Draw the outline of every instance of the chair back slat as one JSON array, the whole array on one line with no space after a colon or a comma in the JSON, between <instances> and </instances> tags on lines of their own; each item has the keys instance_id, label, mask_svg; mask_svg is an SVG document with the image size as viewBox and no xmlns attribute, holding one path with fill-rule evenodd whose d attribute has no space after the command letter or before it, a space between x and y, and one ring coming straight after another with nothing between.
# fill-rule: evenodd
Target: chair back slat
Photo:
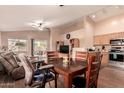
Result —
<instances>
[{"instance_id":1,"label":"chair back slat","mask_svg":"<svg viewBox=\"0 0 124 93\"><path fill-rule=\"evenodd\" d=\"M56 51L47 51L47 60L48 62L56 60L59 56L58 57L58 52Z\"/></svg>"},{"instance_id":2,"label":"chair back slat","mask_svg":"<svg viewBox=\"0 0 124 93\"><path fill-rule=\"evenodd\" d=\"M99 64L100 63L96 62L97 63L93 62L91 68L91 70L98 69L99 65ZM94 65L94 63L95 63L95 64Z\"/></svg>"},{"instance_id":3,"label":"chair back slat","mask_svg":"<svg viewBox=\"0 0 124 93\"><path fill-rule=\"evenodd\" d=\"M87 58L87 52L76 51L76 57L75 55L76 60L81 61L88 59Z\"/></svg>"}]
</instances>

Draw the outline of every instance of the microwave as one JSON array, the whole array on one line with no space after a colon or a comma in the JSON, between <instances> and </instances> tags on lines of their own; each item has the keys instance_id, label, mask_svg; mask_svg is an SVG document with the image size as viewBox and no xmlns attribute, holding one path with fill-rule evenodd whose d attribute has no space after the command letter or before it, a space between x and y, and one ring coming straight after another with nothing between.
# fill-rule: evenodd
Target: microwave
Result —
<instances>
[{"instance_id":1,"label":"microwave","mask_svg":"<svg viewBox=\"0 0 124 93\"><path fill-rule=\"evenodd\" d=\"M124 45L124 39L113 39L115 40L110 40L110 44L113 45Z\"/></svg>"}]
</instances>

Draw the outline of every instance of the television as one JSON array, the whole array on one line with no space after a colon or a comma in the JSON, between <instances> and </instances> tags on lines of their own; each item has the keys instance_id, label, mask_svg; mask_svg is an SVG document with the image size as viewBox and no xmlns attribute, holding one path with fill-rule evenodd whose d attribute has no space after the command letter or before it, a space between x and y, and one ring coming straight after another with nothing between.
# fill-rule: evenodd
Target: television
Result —
<instances>
[{"instance_id":1,"label":"television","mask_svg":"<svg viewBox=\"0 0 124 93\"><path fill-rule=\"evenodd\" d=\"M60 48L60 53L64 53L68 54L69 52L69 45L61 45Z\"/></svg>"}]
</instances>

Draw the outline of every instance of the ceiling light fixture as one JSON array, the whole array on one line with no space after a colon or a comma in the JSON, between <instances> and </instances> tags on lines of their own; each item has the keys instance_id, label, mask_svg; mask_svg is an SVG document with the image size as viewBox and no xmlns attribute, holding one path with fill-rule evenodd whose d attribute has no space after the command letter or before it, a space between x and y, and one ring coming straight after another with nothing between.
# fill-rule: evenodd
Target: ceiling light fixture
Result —
<instances>
[{"instance_id":1,"label":"ceiling light fixture","mask_svg":"<svg viewBox=\"0 0 124 93\"><path fill-rule=\"evenodd\" d=\"M94 14L90 16L93 18L95 18L97 16Z\"/></svg>"},{"instance_id":2,"label":"ceiling light fixture","mask_svg":"<svg viewBox=\"0 0 124 93\"><path fill-rule=\"evenodd\" d=\"M36 29L43 30L44 28L43 23L41 22L33 22L35 23L30 23L29 25L34 28Z\"/></svg>"},{"instance_id":3,"label":"ceiling light fixture","mask_svg":"<svg viewBox=\"0 0 124 93\"><path fill-rule=\"evenodd\" d=\"M43 20L39 20L37 21L31 22L27 24L29 26L35 29L42 31L50 31L50 28L51 22L44 22Z\"/></svg>"}]
</instances>

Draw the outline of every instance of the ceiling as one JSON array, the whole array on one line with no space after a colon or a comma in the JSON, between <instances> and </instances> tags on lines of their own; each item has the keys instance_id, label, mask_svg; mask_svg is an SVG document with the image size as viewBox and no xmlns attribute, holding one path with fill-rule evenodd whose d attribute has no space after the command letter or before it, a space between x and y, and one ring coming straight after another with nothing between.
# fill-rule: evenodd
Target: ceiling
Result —
<instances>
[{"instance_id":1,"label":"ceiling","mask_svg":"<svg viewBox=\"0 0 124 93\"><path fill-rule=\"evenodd\" d=\"M58 5L12 5L1 5L0 8L0 31L14 31L31 30L37 30L28 25L28 23L34 22L36 21L43 20L46 26L49 27L54 27L62 25L87 15L91 15L106 8L106 9L111 6L103 6L83 5L66 5L62 7L61 7ZM109 16L104 16L98 15L102 17L92 19L96 22L108 17L111 17ZM116 13L111 15L112 16L116 14L118 14L117 10ZM103 15L106 15L104 12Z\"/></svg>"},{"instance_id":2,"label":"ceiling","mask_svg":"<svg viewBox=\"0 0 124 93\"><path fill-rule=\"evenodd\" d=\"M111 17L119 15L124 14L124 6L109 6L107 7L106 7L95 12L89 15L89 16L94 22L98 22Z\"/></svg>"}]
</instances>

